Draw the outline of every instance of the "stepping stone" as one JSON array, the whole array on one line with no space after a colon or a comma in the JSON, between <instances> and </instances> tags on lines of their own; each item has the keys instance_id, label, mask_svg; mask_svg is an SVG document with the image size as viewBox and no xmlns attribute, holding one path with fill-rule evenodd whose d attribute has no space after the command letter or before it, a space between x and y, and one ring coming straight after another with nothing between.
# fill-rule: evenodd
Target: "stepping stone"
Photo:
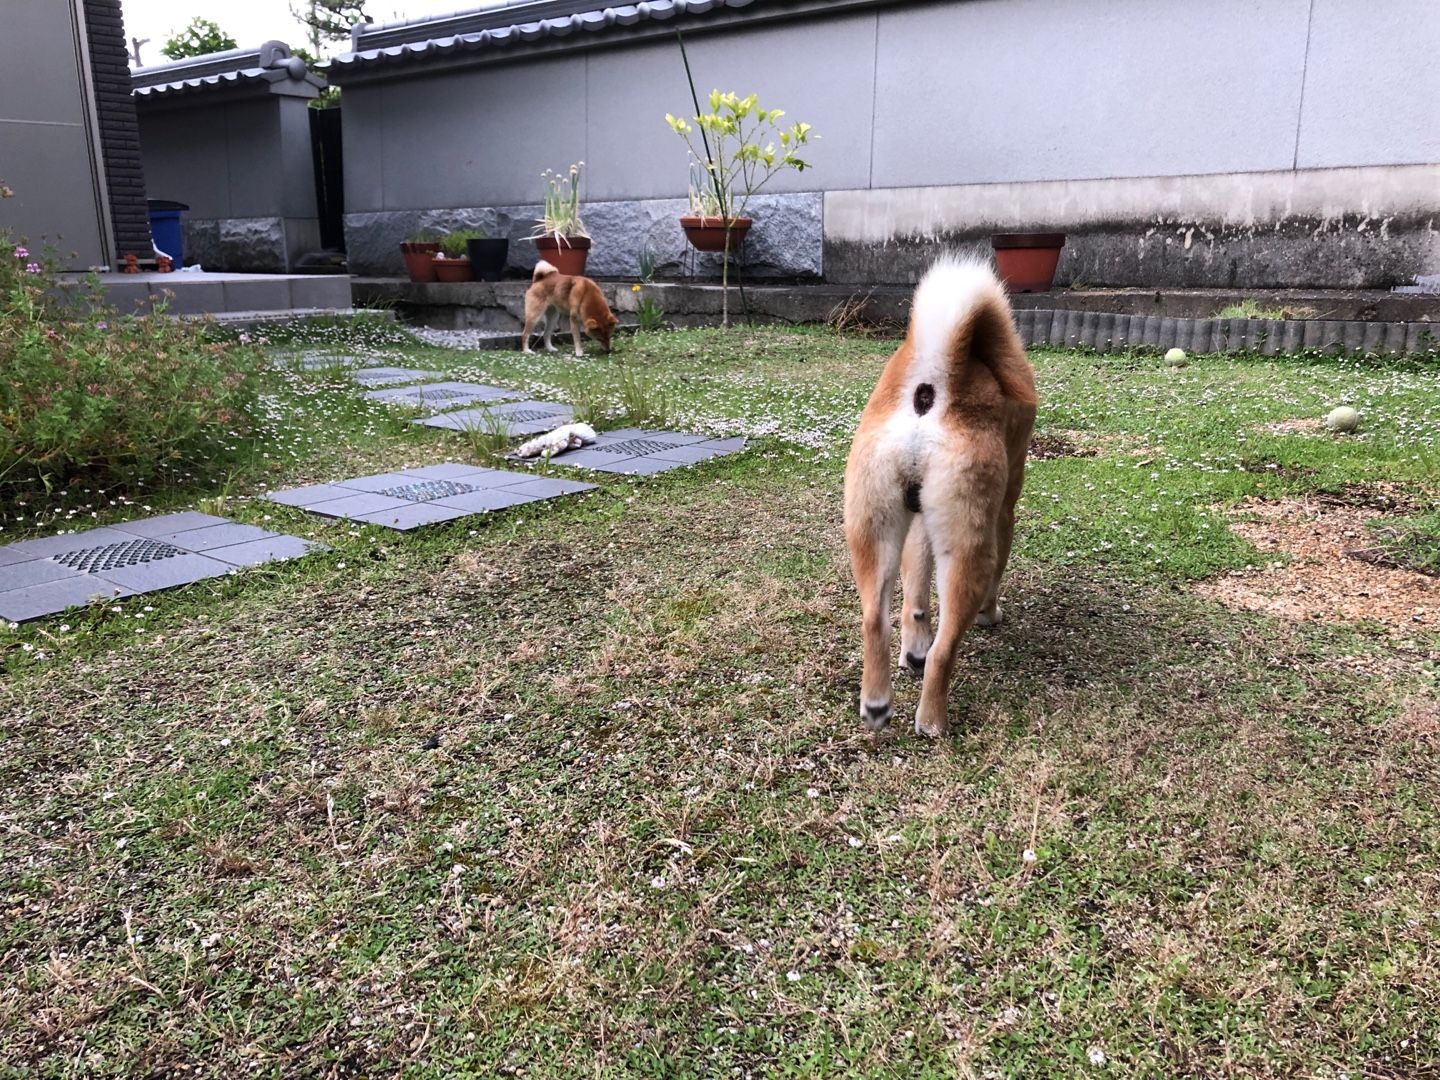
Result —
<instances>
[{"instance_id":1,"label":"stepping stone","mask_svg":"<svg viewBox=\"0 0 1440 1080\"><path fill-rule=\"evenodd\" d=\"M273 359L274 366L282 369L311 371L324 370L336 370L352 368L364 362L363 358L351 355L331 354L311 351L300 354L282 354Z\"/></svg>"},{"instance_id":2,"label":"stepping stone","mask_svg":"<svg viewBox=\"0 0 1440 1080\"><path fill-rule=\"evenodd\" d=\"M554 456L551 460L556 464L627 475L649 475L735 453L746 448L744 437L717 439L690 433L647 430L632 428L600 433L593 444Z\"/></svg>"},{"instance_id":3,"label":"stepping stone","mask_svg":"<svg viewBox=\"0 0 1440 1080\"><path fill-rule=\"evenodd\" d=\"M396 367L374 367L361 369L351 372L351 379L365 387L377 387L403 383L417 383L444 377L442 372L408 369Z\"/></svg>"},{"instance_id":4,"label":"stepping stone","mask_svg":"<svg viewBox=\"0 0 1440 1080\"><path fill-rule=\"evenodd\" d=\"M415 421L421 425L457 431L486 431L496 426L508 437L546 432L571 421L573 414L570 406L553 402L529 400L446 413Z\"/></svg>"},{"instance_id":5,"label":"stepping stone","mask_svg":"<svg viewBox=\"0 0 1440 1080\"><path fill-rule=\"evenodd\" d=\"M483 384L460 382L442 382L367 391L362 396L369 399L404 405L419 407L423 406L440 407L498 401L522 397L520 393L503 388Z\"/></svg>"},{"instance_id":6,"label":"stepping stone","mask_svg":"<svg viewBox=\"0 0 1440 1080\"><path fill-rule=\"evenodd\" d=\"M57 612L97 597L114 598L156 591L230 573L237 568L296 557L320 546L308 541L201 513L185 511L66 535L36 539L0 547L0 618L17 623Z\"/></svg>"},{"instance_id":7,"label":"stepping stone","mask_svg":"<svg viewBox=\"0 0 1440 1080\"><path fill-rule=\"evenodd\" d=\"M323 516L359 521L401 531L591 489L593 484L473 466L447 464L374 475L272 493L270 500Z\"/></svg>"}]
</instances>

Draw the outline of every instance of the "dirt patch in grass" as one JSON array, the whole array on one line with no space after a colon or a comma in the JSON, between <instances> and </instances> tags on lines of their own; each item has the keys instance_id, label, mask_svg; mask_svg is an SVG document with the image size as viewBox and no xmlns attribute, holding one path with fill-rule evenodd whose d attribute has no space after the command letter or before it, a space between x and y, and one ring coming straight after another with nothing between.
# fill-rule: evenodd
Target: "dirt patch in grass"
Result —
<instances>
[{"instance_id":1,"label":"dirt patch in grass","mask_svg":"<svg viewBox=\"0 0 1440 1080\"><path fill-rule=\"evenodd\" d=\"M1312 417L1298 417L1281 421L1258 425L1254 430L1265 433L1281 435L1296 434L1319 434L1325 430L1323 419Z\"/></svg>"},{"instance_id":2,"label":"dirt patch in grass","mask_svg":"<svg viewBox=\"0 0 1440 1080\"><path fill-rule=\"evenodd\" d=\"M1402 495L1377 488L1302 499L1248 500L1240 506L1247 518L1232 522L1231 529L1264 553L1290 555L1290 561L1237 572L1198 584L1197 592L1232 608L1263 612L1294 620L1327 622L1376 621L1398 632L1440 629L1440 579L1393 565L1377 565L1369 540L1371 525L1404 504Z\"/></svg>"},{"instance_id":3,"label":"dirt patch in grass","mask_svg":"<svg viewBox=\"0 0 1440 1080\"><path fill-rule=\"evenodd\" d=\"M1068 457L1096 457L1100 454L1099 439L1083 432L1064 430L1044 430L1033 433L1029 451L1030 458L1040 460Z\"/></svg>"}]
</instances>

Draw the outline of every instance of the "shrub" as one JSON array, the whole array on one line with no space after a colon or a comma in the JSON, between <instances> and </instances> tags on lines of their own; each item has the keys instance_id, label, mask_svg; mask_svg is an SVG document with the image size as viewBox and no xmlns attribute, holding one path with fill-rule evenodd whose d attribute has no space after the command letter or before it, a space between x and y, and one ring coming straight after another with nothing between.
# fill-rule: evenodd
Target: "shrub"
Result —
<instances>
[{"instance_id":1,"label":"shrub","mask_svg":"<svg viewBox=\"0 0 1440 1080\"><path fill-rule=\"evenodd\" d=\"M246 435L257 398L261 356L243 343L208 342L202 325L165 317L121 315L105 303L97 282L60 285L48 259L37 257L0 230L0 424L0 492L43 486L48 490L79 478L103 484L138 485L171 475L196 474L223 465Z\"/></svg>"}]
</instances>

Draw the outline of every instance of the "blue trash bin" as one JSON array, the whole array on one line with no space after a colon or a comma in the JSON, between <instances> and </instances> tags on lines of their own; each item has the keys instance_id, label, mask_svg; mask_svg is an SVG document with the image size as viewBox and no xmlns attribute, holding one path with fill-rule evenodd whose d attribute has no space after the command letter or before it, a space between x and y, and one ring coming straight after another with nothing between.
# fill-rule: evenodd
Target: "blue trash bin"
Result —
<instances>
[{"instance_id":1,"label":"blue trash bin","mask_svg":"<svg viewBox=\"0 0 1440 1080\"><path fill-rule=\"evenodd\" d=\"M189 209L188 205L170 200L148 199L148 206L150 227L154 246L171 257L174 269L178 270L184 267L183 247L182 213Z\"/></svg>"}]
</instances>

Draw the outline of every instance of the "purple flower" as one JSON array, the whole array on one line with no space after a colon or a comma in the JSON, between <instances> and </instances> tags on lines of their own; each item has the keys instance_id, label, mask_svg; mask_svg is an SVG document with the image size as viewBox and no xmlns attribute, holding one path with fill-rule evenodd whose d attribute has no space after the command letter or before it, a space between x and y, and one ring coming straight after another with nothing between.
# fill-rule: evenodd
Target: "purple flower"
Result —
<instances>
[{"instance_id":1,"label":"purple flower","mask_svg":"<svg viewBox=\"0 0 1440 1080\"><path fill-rule=\"evenodd\" d=\"M25 259L29 257L29 253L28 249L22 246L16 246L14 249L14 257L18 259Z\"/></svg>"},{"instance_id":2,"label":"purple flower","mask_svg":"<svg viewBox=\"0 0 1440 1080\"><path fill-rule=\"evenodd\" d=\"M102 331L108 329L108 323L102 320L97 323L97 329Z\"/></svg>"},{"instance_id":3,"label":"purple flower","mask_svg":"<svg viewBox=\"0 0 1440 1080\"><path fill-rule=\"evenodd\" d=\"M29 262L25 268L25 273L32 275L37 275L43 272L40 264L33 262Z\"/></svg>"},{"instance_id":4,"label":"purple flower","mask_svg":"<svg viewBox=\"0 0 1440 1080\"><path fill-rule=\"evenodd\" d=\"M250 343L251 339L248 333L242 332L238 335L239 343L243 345Z\"/></svg>"}]
</instances>

